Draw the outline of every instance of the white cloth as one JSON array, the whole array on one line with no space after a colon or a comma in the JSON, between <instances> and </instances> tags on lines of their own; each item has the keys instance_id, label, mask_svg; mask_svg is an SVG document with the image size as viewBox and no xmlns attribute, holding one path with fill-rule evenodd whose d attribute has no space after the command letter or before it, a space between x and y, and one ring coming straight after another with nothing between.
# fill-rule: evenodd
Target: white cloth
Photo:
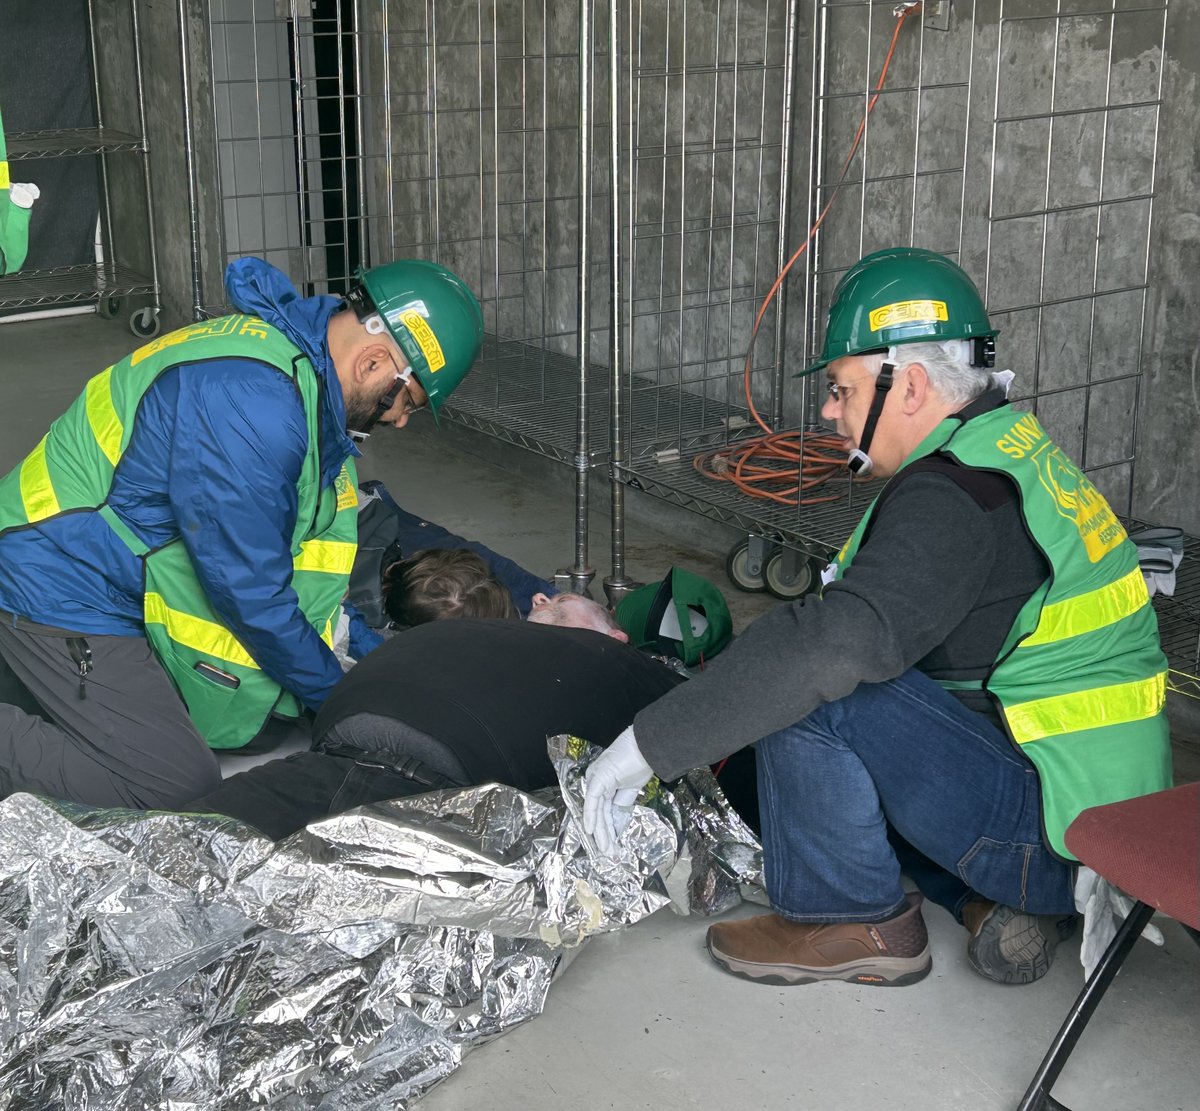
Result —
<instances>
[{"instance_id":1,"label":"white cloth","mask_svg":"<svg viewBox=\"0 0 1200 1111\"><path fill-rule=\"evenodd\" d=\"M1170 547L1138 544L1137 548L1139 560L1150 596L1160 593L1168 597L1173 597L1176 583L1176 574L1183 557L1183 552ZM1163 569L1169 561L1171 570Z\"/></svg>"},{"instance_id":2,"label":"white cloth","mask_svg":"<svg viewBox=\"0 0 1200 1111\"><path fill-rule=\"evenodd\" d=\"M339 611L338 618L333 637L332 649L341 666L343 672L347 672L354 666L357 661L349 655L350 620L345 608L341 607Z\"/></svg>"},{"instance_id":3,"label":"white cloth","mask_svg":"<svg viewBox=\"0 0 1200 1111\"><path fill-rule=\"evenodd\" d=\"M994 385L1003 389L1006 399L1009 395L1012 384L1015 378L1015 373L1010 370L999 371L993 372L991 377Z\"/></svg>"},{"instance_id":4,"label":"white cloth","mask_svg":"<svg viewBox=\"0 0 1200 1111\"><path fill-rule=\"evenodd\" d=\"M1098 963L1114 937L1120 925L1136 901L1087 866L1079 866L1074 892L1076 908L1083 917L1083 936L1080 955L1086 979L1090 979ZM1141 936L1159 947L1165 943L1160 929L1151 923L1144 928Z\"/></svg>"}]
</instances>

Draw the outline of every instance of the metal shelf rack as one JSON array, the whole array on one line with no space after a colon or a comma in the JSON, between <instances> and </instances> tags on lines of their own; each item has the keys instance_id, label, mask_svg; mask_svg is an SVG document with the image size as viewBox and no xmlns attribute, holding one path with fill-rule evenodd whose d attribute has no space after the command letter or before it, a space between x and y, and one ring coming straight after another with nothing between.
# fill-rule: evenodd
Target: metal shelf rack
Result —
<instances>
[{"instance_id":1,"label":"metal shelf rack","mask_svg":"<svg viewBox=\"0 0 1200 1111\"><path fill-rule=\"evenodd\" d=\"M0 279L0 305L6 308L33 308L93 300L100 303L108 299L137 295L155 295L156 284L153 279L126 267L88 264L26 271ZM107 308L102 305L101 310L108 313Z\"/></svg>"},{"instance_id":2,"label":"metal shelf rack","mask_svg":"<svg viewBox=\"0 0 1200 1111\"><path fill-rule=\"evenodd\" d=\"M9 160L69 157L81 155L113 153L127 151L146 151L145 141L138 136L107 127L55 129L15 133L7 136Z\"/></svg>"},{"instance_id":3,"label":"metal shelf rack","mask_svg":"<svg viewBox=\"0 0 1200 1111\"><path fill-rule=\"evenodd\" d=\"M0 278L0 309L41 309L58 305L96 303L98 314L111 318L122 311L125 297L149 297L149 305L136 307L129 317L129 329L138 337L150 338L160 331L160 305L152 187L146 133L146 96L143 78L139 10L139 0L129 0L129 20L136 84L136 133L105 125L99 63L99 29L93 0L86 4L91 58L92 86L97 122L95 127L52 129L16 132L7 137L7 156L10 163L54 158L95 157L99 162L102 203L100 224L103 259L89 264L24 270ZM149 275L118 261L113 226L108 159L109 155L140 154L144 189ZM43 196L32 218L45 218L44 206L50 199Z\"/></svg>"},{"instance_id":4,"label":"metal shelf rack","mask_svg":"<svg viewBox=\"0 0 1200 1111\"><path fill-rule=\"evenodd\" d=\"M574 464L578 448L576 414L579 374L578 360L529 343L487 334L479 361L445 408L445 415L453 421L566 464ZM639 451L652 464L672 457L679 442L696 451L725 444L732 432L749 424L745 409L719 404L681 389L663 389L649 377L634 376L630 389L629 421L638 435ZM611 373L605 365L590 364L588 396L592 430L588 445L589 465L593 467L608 463L611 431L609 424Z\"/></svg>"},{"instance_id":5,"label":"metal shelf rack","mask_svg":"<svg viewBox=\"0 0 1200 1111\"><path fill-rule=\"evenodd\" d=\"M1184 557L1176 573L1175 591L1172 597L1156 593L1153 602L1159 620L1160 639L1170 667L1168 682L1169 688L1191 699L1200 699L1200 537L1185 537Z\"/></svg>"}]
</instances>

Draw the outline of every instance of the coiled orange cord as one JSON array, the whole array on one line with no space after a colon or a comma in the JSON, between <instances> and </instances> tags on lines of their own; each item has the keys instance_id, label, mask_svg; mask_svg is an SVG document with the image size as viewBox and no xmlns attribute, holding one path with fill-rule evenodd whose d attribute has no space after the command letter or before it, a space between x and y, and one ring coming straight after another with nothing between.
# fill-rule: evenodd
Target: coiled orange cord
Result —
<instances>
[{"instance_id":1,"label":"coiled orange cord","mask_svg":"<svg viewBox=\"0 0 1200 1111\"><path fill-rule=\"evenodd\" d=\"M765 435L722 449L697 455L693 460L694 469L708 479L731 482L747 495L791 506L819 504L838 500L840 493L804 496L806 491L816 489L845 467L847 459L840 437L833 435L807 435L795 430L776 434L762 418L754 405L751 388L752 357L755 342L763 317L793 265L808 248L837 197L864 134L867 122L883 89L902 28L909 17L923 10L922 2L897 6L895 14L897 20L879 77L831 195L802 242L772 284L759 309L750 336L744 369L744 393L749 413Z\"/></svg>"}]
</instances>

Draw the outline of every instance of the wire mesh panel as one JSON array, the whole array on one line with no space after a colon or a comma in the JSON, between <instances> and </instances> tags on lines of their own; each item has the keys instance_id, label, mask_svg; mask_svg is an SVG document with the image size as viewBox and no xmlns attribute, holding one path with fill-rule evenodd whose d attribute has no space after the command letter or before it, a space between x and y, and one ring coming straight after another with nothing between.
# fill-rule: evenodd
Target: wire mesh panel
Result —
<instances>
[{"instance_id":1,"label":"wire mesh panel","mask_svg":"<svg viewBox=\"0 0 1200 1111\"><path fill-rule=\"evenodd\" d=\"M279 267L305 292L342 292L356 267L392 256L389 183L391 175L385 92L388 26L386 5L361 7L348 0L212 0L209 11L213 61L213 90L227 257L259 256ZM214 290L206 296L219 308L224 298Z\"/></svg>"},{"instance_id":2,"label":"wire mesh panel","mask_svg":"<svg viewBox=\"0 0 1200 1111\"><path fill-rule=\"evenodd\" d=\"M781 0L675 0L663 4L635 3L628 38L629 279L631 457L663 460L728 437L750 424L740 367L757 310L778 271L785 218L783 179L790 135L791 44L795 5ZM770 416L777 390L779 305L773 305L763 319L754 361Z\"/></svg>"},{"instance_id":3,"label":"wire mesh panel","mask_svg":"<svg viewBox=\"0 0 1200 1111\"><path fill-rule=\"evenodd\" d=\"M790 177L798 211L784 258L803 243L808 227L829 208L806 256L794 267L785 287L790 316L784 362L799 370L819 352L827 310L838 279L862 255L888 246L916 245L954 256L977 281L999 329L1000 363L1017 371L1014 398L1035 412L1122 512L1130 511L1138 383L1140 379L1167 4L1118 0L1004 0L910 5L859 0L829 0L814 6L801 34L811 85L797 90L796 114L811 124L810 174ZM689 463L687 437L676 437L681 457L662 453L661 422L629 464L629 482L744 529L825 553L841 544L872 494L872 486L834 479L804 498L773 500L749 496L735 484L702 476ZM750 396L770 427L810 428L819 404L807 380L771 375L771 341L743 375L750 313L774 273L761 274L762 256L744 243L731 252L754 292L744 309L731 298L726 378L705 383L706 395L724 402L730 442L738 440L739 399ZM712 259L686 249L663 266L663 297L669 305L677 286L706 289ZM678 75L678 144L703 143L712 131L705 111L683 111L696 100L698 81ZM695 359L678 355L668 341L650 394L689 376L679 371ZM637 158L637 182L682 172L666 151L659 162ZM721 194L715 161L710 183L697 174L682 192L694 204L702 188ZM792 474L805 448L798 433L792 454L761 465ZM697 322L676 332L711 346L711 335ZM645 231L636 207L632 220L635 252ZM644 369L635 339L635 399ZM738 7L740 21L770 9ZM726 134L738 146L741 123Z\"/></svg>"},{"instance_id":4,"label":"wire mesh panel","mask_svg":"<svg viewBox=\"0 0 1200 1111\"><path fill-rule=\"evenodd\" d=\"M605 123L590 124L593 105L602 105L607 84L601 71L581 84L580 9L551 2L431 1L400 6L393 16L391 89L395 135L395 223L397 251L435 259L462 275L482 300L487 335L481 360L447 407L451 418L563 461L574 461L577 449L580 266L585 266L590 307L602 324L587 331L598 352L604 348L606 256L598 251L581 264L580 214L583 188L594 203L589 231L602 244L608 219L607 192L592 183L604 181L603 152L594 164L580 167L580 143L605 131ZM607 452L607 389L603 367L597 365L589 404L595 436L588 453L598 460ZM601 22L596 38L604 42L607 26Z\"/></svg>"}]
</instances>

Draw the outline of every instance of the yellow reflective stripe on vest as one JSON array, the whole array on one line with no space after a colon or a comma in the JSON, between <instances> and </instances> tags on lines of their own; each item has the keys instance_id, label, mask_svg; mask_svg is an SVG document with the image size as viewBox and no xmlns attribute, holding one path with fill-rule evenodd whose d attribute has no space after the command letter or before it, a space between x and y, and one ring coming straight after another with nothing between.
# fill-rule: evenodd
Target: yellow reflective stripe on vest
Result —
<instances>
[{"instance_id":1,"label":"yellow reflective stripe on vest","mask_svg":"<svg viewBox=\"0 0 1200 1111\"><path fill-rule=\"evenodd\" d=\"M176 610L170 609L160 593L147 592L144 602L144 617L147 624L162 624L172 641L196 651L233 663L256 669L260 667L230 631L219 624Z\"/></svg>"},{"instance_id":2,"label":"yellow reflective stripe on vest","mask_svg":"<svg viewBox=\"0 0 1200 1111\"><path fill-rule=\"evenodd\" d=\"M115 468L120 458L123 426L113 404L111 390L111 380L112 366L88 381L85 392L85 404L89 424L99 446L111 464Z\"/></svg>"},{"instance_id":3,"label":"yellow reflective stripe on vest","mask_svg":"<svg viewBox=\"0 0 1200 1111\"><path fill-rule=\"evenodd\" d=\"M1149 596L1141 569L1136 567L1124 577L1101 588L1043 607L1037 627L1031 635L1020 643L1020 648L1064 640L1114 624L1149 604Z\"/></svg>"},{"instance_id":4,"label":"yellow reflective stripe on vest","mask_svg":"<svg viewBox=\"0 0 1200 1111\"><path fill-rule=\"evenodd\" d=\"M302 541L300 553L295 557L293 565L295 570L328 573L340 575L349 575L352 569L357 547L355 542L315 540Z\"/></svg>"},{"instance_id":5,"label":"yellow reflective stripe on vest","mask_svg":"<svg viewBox=\"0 0 1200 1111\"><path fill-rule=\"evenodd\" d=\"M335 619L337 615L336 613L327 620L325 627L321 634L322 641L332 650L333 648L336 629ZM340 607L338 612L340 614Z\"/></svg>"},{"instance_id":6,"label":"yellow reflective stripe on vest","mask_svg":"<svg viewBox=\"0 0 1200 1111\"><path fill-rule=\"evenodd\" d=\"M1035 700L1006 707L1005 717L1013 737L1021 745L1050 736L1142 720L1161 712L1165 699L1166 671L1145 679Z\"/></svg>"},{"instance_id":7,"label":"yellow reflective stripe on vest","mask_svg":"<svg viewBox=\"0 0 1200 1111\"><path fill-rule=\"evenodd\" d=\"M58 514L60 506L50 478L46 455L48 433L22 464L20 474L20 490L25 514L29 522L33 523Z\"/></svg>"}]
</instances>

